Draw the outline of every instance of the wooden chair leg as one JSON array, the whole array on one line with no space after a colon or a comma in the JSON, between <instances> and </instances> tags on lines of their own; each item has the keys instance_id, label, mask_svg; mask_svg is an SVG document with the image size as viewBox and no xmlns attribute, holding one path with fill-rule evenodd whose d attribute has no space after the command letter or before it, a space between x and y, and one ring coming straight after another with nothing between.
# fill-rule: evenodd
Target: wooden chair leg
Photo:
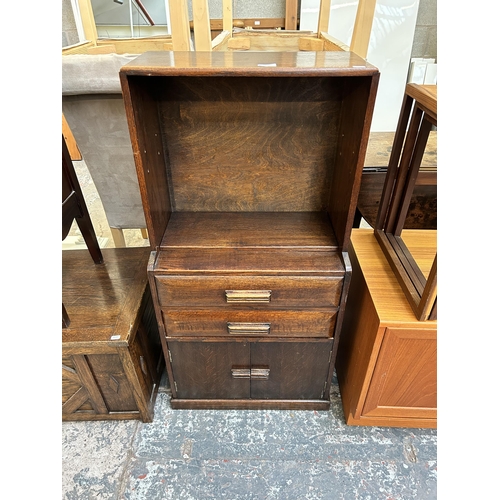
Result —
<instances>
[{"instance_id":1,"label":"wooden chair leg","mask_svg":"<svg viewBox=\"0 0 500 500\"><path fill-rule=\"evenodd\" d=\"M126 244L123 232L123 230L119 228L110 228L115 248L121 248L126 247Z\"/></svg>"}]
</instances>

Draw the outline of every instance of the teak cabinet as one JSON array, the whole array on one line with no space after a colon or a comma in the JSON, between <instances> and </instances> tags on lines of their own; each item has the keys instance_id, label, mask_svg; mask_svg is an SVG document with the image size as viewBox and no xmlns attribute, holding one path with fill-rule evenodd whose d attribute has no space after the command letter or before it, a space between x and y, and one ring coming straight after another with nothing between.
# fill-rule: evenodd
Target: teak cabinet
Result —
<instances>
[{"instance_id":1,"label":"teak cabinet","mask_svg":"<svg viewBox=\"0 0 500 500\"><path fill-rule=\"evenodd\" d=\"M354 54L342 52L239 53L223 52L156 52L143 54L119 71L152 253L148 272L172 393L173 408L329 408L329 390L350 277L350 266L347 253L379 76L378 70Z\"/></svg>"},{"instance_id":2,"label":"teak cabinet","mask_svg":"<svg viewBox=\"0 0 500 500\"><path fill-rule=\"evenodd\" d=\"M423 428L437 428L437 320L418 321L372 230L368 229L354 229L352 233L352 246L350 253L353 271L351 285L336 365L345 418L348 425L385 426ZM436 230L403 230L402 236L424 273L428 275L434 259L436 244Z\"/></svg>"}]
</instances>

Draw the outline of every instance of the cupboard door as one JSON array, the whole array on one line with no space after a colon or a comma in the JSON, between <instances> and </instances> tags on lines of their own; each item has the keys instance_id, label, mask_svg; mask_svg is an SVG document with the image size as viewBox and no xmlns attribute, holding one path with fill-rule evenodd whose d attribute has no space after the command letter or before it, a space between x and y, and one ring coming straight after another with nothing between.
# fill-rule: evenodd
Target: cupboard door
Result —
<instances>
[{"instance_id":1,"label":"cupboard door","mask_svg":"<svg viewBox=\"0 0 500 500\"><path fill-rule=\"evenodd\" d=\"M252 368L251 389L251 398L256 399L322 399L330 397L324 393L329 370L330 355L334 341L329 340L319 341L267 342L256 342L251 344L251 364Z\"/></svg>"},{"instance_id":2,"label":"cupboard door","mask_svg":"<svg viewBox=\"0 0 500 500\"><path fill-rule=\"evenodd\" d=\"M387 328L385 332L381 347L368 391L362 414L364 416L375 416L417 418L437 418L437 332L433 329L426 330L420 329Z\"/></svg>"},{"instance_id":3,"label":"cupboard door","mask_svg":"<svg viewBox=\"0 0 500 500\"><path fill-rule=\"evenodd\" d=\"M168 346L172 359L173 376L177 391L177 398L182 399L242 399L250 397L250 351L248 342L211 342L169 341Z\"/></svg>"}]
</instances>

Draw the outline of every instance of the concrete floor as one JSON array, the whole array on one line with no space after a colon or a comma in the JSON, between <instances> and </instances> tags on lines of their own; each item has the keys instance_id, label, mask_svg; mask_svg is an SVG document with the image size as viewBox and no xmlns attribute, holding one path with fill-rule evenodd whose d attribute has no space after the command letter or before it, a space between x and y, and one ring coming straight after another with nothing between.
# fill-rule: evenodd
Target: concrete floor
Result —
<instances>
[{"instance_id":1,"label":"concrete floor","mask_svg":"<svg viewBox=\"0 0 500 500\"><path fill-rule=\"evenodd\" d=\"M154 422L147 424L137 421L95 422L62 422L62 498L66 500L201 500L205 499L348 500L425 500L437 498L437 430L370 427L350 427L345 424L337 382L333 380L331 395L331 410L324 412L313 411L171 410L168 380L164 376L156 402ZM100 199L84 162L74 163L98 237L105 247L114 246ZM128 246L148 246L139 230L126 230L125 237ZM63 249L82 248L76 223L69 234L75 238L63 244Z\"/></svg>"},{"instance_id":2,"label":"concrete floor","mask_svg":"<svg viewBox=\"0 0 500 500\"><path fill-rule=\"evenodd\" d=\"M345 425L336 378L331 391L331 407L330 411L248 410L171 410L169 386L164 379L157 397L153 422L146 424L139 421L93 422L62 422L62 498L69 500L164 500L241 499L310 500L315 499L376 500L437 499L437 430L370 427L349 427Z\"/></svg>"}]
</instances>

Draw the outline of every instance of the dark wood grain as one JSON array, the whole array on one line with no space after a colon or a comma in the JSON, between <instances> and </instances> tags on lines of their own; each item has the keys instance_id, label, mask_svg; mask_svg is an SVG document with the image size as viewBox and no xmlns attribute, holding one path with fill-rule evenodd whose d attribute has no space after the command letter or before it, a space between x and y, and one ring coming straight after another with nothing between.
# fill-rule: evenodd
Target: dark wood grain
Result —
<instances>
[{"instance_id":1,"label":"dark wood grain","mask_svg":"<svg viewBox=\"0 0 500 500\"><path fill-rule=\"evenodd\" d=\"M417 177L416 182L409 204L403 227L406 229L437 229L437 172L424 172L420 171ZM377 168L375 169L365 168L363 172L357 207L359 214L371 227L375 228L383 188L387 172L387 168Z\"/></svg>"},{"instance_id":2,"label":"dark wood grain","mask_svg":"<svg viewBox=\"0 0 500 500\"><path fill-rule=\"evenodd\" d=\"M158 247L168 222L172 209L166 166L169 161L162 144L161 131L161 125L158 120L155 82L150 80L145 83L142 79L140 85L135 78L127 79L124 74L120 74L122 91L131 140L141 196L150 244L153 249Z\"/></svg>"},{"instance_id":3,"label":"dark wood grain","mask_svg":"<svg viewBox=\"0 0 500 500\"><path fill-rule=\"evenodd\" d=\"M162 307L189 306L196 303L199 308L208 306L229 308L254 307L258 306L260 310L278 308L282 309L302 307L337 307L340 301L340 295L342 291L343 279L338 277L310 276L273 277L265 276L246 277L240 276L223 277L217 276L166 276L157 275L156 284L159 301ZM226 301L225 290L270 290L269 303L263 304L245 303L244 301L233 303Z\"/></svg>"},{"instance_id":4,"label":"dark wood grain","mask_svg":"<svg viewBox=\"0 0 500 500\"><path fill-rule=\"evenodd\" d=\"M176 76L180 75L193 76L260 76L264 77L289 76L331 76L342 77L370 75L375 75L379 73L378 69L354 53L342 51L306 52L233 52L229 51L197 52L183 52L145 52L120 69L120 73L135 76L145 75L156 76Z\"/></svg>"},{"instance_id":5,"label":"dark wood grain","mask_svg":"<svg viewBox=\"0 0 500 500\"><path fill-rule=\"evenodd\" d=\"M161 112L172 177L172 188L176 211L316 211L326 209L333 160L338 133L337 124L340 106L338 79L280 78L272 80L257 78L179 78L168 81L168 91L162 99Z\"/></svg>"},{"instance_id":6,"label":"dark wood grain","mask_svg":"<svg viewBox=\"0 0 500 500\"><path fill-rule=\"evenodd\" d=\"M329 399L329 393L326 393L326 380L328 373L332 344L331 340L322 343L294 342L284 343L280 342L268 343L251 343L251 366L264 366L269 368L269 379L265 380L251 379L251 399L258 399Z\"/></svg>"},{"instance_id":7,"label":"dark wood grain","mask_svg":"<svg viewBox=\"0 0 500 500\"><path fill-rule=\"evenodd\" d=\"M336 316L336 309L298 310L281 311L277 310L212 310L176 309L168 308L163 311L163 317L168 336L231 336L227 326L228 323L270 323L269 336L280 337L332 337Z\"/></svg>"},{"instance_id":8,"label":"dark wood grain","mask_svg":"<svg viewBox=\"0 0 500 500\"><path fill-rule=\"evenodd\" d=\"M190 248L173 248L159 252L156 265L156 272L162 275L166 273L179 274L210 274L265 275L300 275L309 274L314 275L343 276L345 269L337 251L320 251L295 249L287 250L264 249L216 248L198 249L194 251Z\"/></svg>"},{"instance_id":9,"label":"dark wood grain","mask_svg":"<svg viewBox=\"0 0 500 500\"><path fill-rule=\"evenodd\" d=\"M179 342L170 341L169 346L171 354L174 380L176 385L177 397L181 399L233 399L248 398L250 394L250 379L236 379L231 377L231 368L238 367L248 367L250 363L250 351L247 343L222 342L218 343L202 342Z\"/></svg>"},{"instance_id":10,"label":"dark wood grain","mask_svg":"<svg viewBox=\"0 0 500 500\"><path fill-rule=\"evenodd\" d=\"M339 145L336 152L330 195L328 212L341 250L347 251L349 244L360 186L366 151L378 84L378 75L371 78L365 77L343 82L344 88L342 109L339 121Z\"/></svg>"},{"instance_id":11,"label":"dark wood grain","mask_svg":"<svg viewBox=\"0 0 500 500\"><path fill-rule=\"evenodd\" d=\"M353 222L379 76L378 70L353 53L317 52L247 52L172 52L143 54L120 70L121 79L145 212L153 250L148 271L172 393L172 408L302 408L327 409L337 342L350 279L350 265L345 253Z\"/></svg>"},{"instance_id":12,"label":"dark wood grain","mask_svg":"<svg viewBox=\"0 0 500 500\"><path fill-rule=\"evenodd\" d=\"M185 248L223 248L292 247L313 250L327 250L336 249L338 245L326 212L178 212L173 214L162 242L162 248L180 247Z\"/></svg>"},{"instance_id":13,"label":"dark wood grain","mask_svg":"<svg viewBox=\"0 0 500 500\"><path fill-rule=\"evenodd\" d=\"M153 407L160 377L164 364L151 294L149 290L146 267L148 260L149 248L102 249L105 264L97 266L89 258L86 250L69 250L63 252L62 282L62 296L72 320L69 326L62 331L63 382L62 386L63 406L63 420L103 420L133 418L148 422L153 419Z\"/></svg>"}]
</instances>

